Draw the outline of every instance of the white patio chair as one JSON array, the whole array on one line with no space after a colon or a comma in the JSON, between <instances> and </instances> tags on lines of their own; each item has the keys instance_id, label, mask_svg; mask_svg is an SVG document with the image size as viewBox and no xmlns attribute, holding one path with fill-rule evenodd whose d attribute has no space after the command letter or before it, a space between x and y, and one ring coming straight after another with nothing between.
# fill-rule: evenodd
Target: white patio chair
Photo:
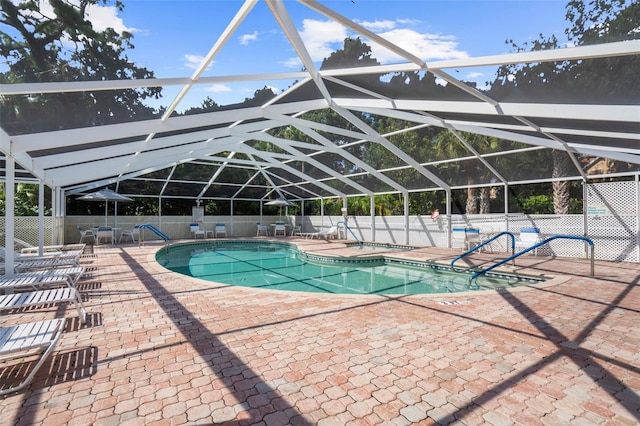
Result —
<instances>
[{"instance_id":1,"label":"white patio chair","mask_svg":"<svg viewBox=\"0 0 640 426\"><path fill-rule=\"evenodd\" d=\"M119 243L121 242L124 237L126 242L126 239L131 238L132 242L135 243L137 237L139 241L139 228L135 227L131 229L123 229L119 237L118 242Z\"/></svg>"},{"instance_id":2,"label":"white patio chair","mask_svg":"<svg viewBox=\"0 0 640 426\"><path fill-rule=\"evenodd\" d=\"M543 240L542 235L539 228L534 227L532 228L521 228L519 238L516 239L515 244L516 251L521 251L541 242ZM537 255L538 247L533 250L534 255Z\"/></svg>"},{"instance_id":3,"label":"white patio chair","mask_svg":"<svg viewBox=\"0 0 640 426\"><path fill-rule=\"evenodd\" d=\"M100 227L96 229L95 234L95 241L97 245L100 244L101 241L108 242L111 244L114 244L114 232L112 228L102 227Z\"/></svg>"},{"instance_id":4,"label":"white patio chair","mask_svg":"<svg viewBox=\"0 0 640 426\"><path fill-rule=\"evenodd\" d=\"M85 239L89 240L90 242L95 243L96 239L95 237L94 230L92 229L85 229L79 226L77 228L80 234L80 239L79 243L85 243Z\"/></svg>"},{"instance_id":5,"label":"white patio chair","mask_svg":"<svg viewBox=\"0 0 640 426\"><path fill-rule=\"evenodd\" d=\"M190 226L190 231L194 239L195 239L199 238L197 237L201 235L204 240L206 236L205 230L201 227L199 223L191 223Z\"/></svg>"},{"instance_id":6,"label":"white patio chair","mask_svg":"<svg viewBox=\"0 0 640 426\"><path fill-rule=\"evenodd\" d=\"M276 223L274 227L274 236L278 236L279 234L283 236L286 236L286 227L284 223Z\"/></svg>"},{"instance_id":7,"label":"white patio chair","mask_svg":"<svg viewBox=\"0 0 640 426\"><path fill-rule=\"evenodd\" d=\"M270 235L268 226L257 223L257 231L256 236L265 235L263 236L268 236Z\"/></svg>"},{"instance_id":8,"label":"white patio chair","mask_svg":"<svg viewBox=\"0 0 640 426\"><path fill-rule=\"evenodd\" d=\"M224 235L224 237L227 237L227 233L225 224L219 223L218 222L215 226L215 238L217 238L222 235Z\"/></svg>"},{"instance_id":9,"label":"white patio chair","mask_svg":"<svg viewBox=\"0 0 640 426\"><path fill-rule=\"evenodd\" d=\"M480 229L476 228L456 227L452 229L452 239L455 240L462 241L464 250L468 250L474 247L482 242L481 240Z\"/></svg>"}]
</instances>

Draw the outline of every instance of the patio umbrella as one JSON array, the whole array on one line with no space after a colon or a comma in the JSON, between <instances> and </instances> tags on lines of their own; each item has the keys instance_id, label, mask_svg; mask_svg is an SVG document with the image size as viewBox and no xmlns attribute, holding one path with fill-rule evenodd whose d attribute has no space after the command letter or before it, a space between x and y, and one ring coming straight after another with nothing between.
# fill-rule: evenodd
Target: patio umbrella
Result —
<instances>
[{"instance_id":1,"label":"patio umbrella","mask_svg":"<svg viewBox=\"0 0 640 426\"><path fill-rule=\"evenodd\" d=\"M107 188L105 188L95 192L76 198L79 200L88 201L105 202L105 228L107 225L107 205L109 201L120 202L130 202L134 200L126 196L120 194ZM115 221L114 219L114 224L118 224Z\"/></svg>"},{"instance_id":2,"label":"patio umbrella","mask_svg":"<svg viewBox=\"0 0 640 426\"><path fill-rule=\"evenodd\" d=\"M280 212L279 210L280 216L280 220L281 222L282 208L283 206L288 207L292 206L296 206L294 203L282 197L275 199L265 203L265 205L274 206L279 206L280 208Z\"/></svg>"}]
</instances>

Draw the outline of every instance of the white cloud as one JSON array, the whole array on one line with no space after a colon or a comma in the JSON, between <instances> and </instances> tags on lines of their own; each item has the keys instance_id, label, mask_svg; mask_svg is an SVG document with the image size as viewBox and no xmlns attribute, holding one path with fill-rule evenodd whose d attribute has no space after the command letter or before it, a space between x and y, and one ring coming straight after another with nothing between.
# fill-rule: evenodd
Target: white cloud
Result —
<instances>
[{"instance_id":1,"label":"white cloud","mask_svg":"<svg viewBox=\"0 0 640 426\"><path fill-rule=\"evenodd\" d=\"M375 32L394 29L396 26L396 22L391 20L379 20L377 21L355 21L355 22L371 31Z\"/></svg>"},{"instance_id":2,"label":"white cloud","mask_svg":"<svg viewBox=\"0 0 640 426\"><path fill-rule=\"evenodd\" d=\"M483 74L485 73L475 72L471 72L467 74L466 78L473 79L479 78L485 75Z\"/></svg>"},{"instance_id":3,"label":"white cloud","mask_svg":"<svg viewBox=\"0 0 640 426\"><path fill-rule=\"evenodd\" d=\"M108 28L113 28L118 33L126 31L131 33L139 31L138 29L126 26L123 21L118 15L118 10L112 6L102 6L98 4L93 4L87 8L87 19L92 23L95 30L99 31L103 31ZM76 0L72 3L78 3Z\"/></svg>"},{"instance_id":4,"label":"white cloud","mask_svg":"<svg viewBox=\"0 0 640 426\"><path fill-rule=\"evenodd\" d=\"M280 62L284 67L298 70L302 69L303 65L300 59L296 56L297 57L292 57Z\"/></svg>"},{"instance_id":5,"label":"white cloud","mask_svg":"<svg viewBox=\"0 0 640 426\"><path fill-rule=\"evenodd\" d=\"M208 86L203 89L207 92L221 93L222 92L231 92L232 90L230 87L223 84L213 84L215 85Z\"/></svg>"},{"instance_id":6,"label":"white cloud","mask_svg":"<svg viewBox=\"0 0 640 426\"><path fill-rule=\"evenodd\" d=\"M199 67L205 58L204 56L198 55L188 54L184 54L184 58L185 62L184 65L186 68L195 70Z\"/></svg>"},{"instance_id":7,"label":"white cloud","mask_svg":"<svg viewBox=\"0 0 640 426\"><path fill-rule=\"evenodd\" d=\"M257 40L258 38L258 31L254 31L253 33L249 34L243 34L240 38L240 44L244 45L248 45L249 43Z\"/></svg>"},{"instance_id":8,"label":"white cloud","mask_svg":"<svg viewBox=\"0 0 640 426\"><path fill-rule=\"evenodd\" d=\"M332 21L322 21L310 19L305 19L303 22L303 28L301 32L301 36L313 61L321 61L328 56L334 51L342 47L344 39L347 38L347 29L340 24Z\"/></svg>"},{"instance_id":9,"label":"white cloud","mask_svg":"<svg viewBox=\"0 0 640 426\"><path fill-rule=\"evenodd\" d=\"M416 19L406 18L400 18L402 19L397 19L397 21L399 24L408 25L416 25L421 23L422 21Z\"/></svg>"},{"instance_id":10,"label":"white cloud","mask_svg":"<svg viewBox=\"0 0 640 426\"><path fill-rule=\"evenodd\" d=\"M455 59L464 58L468 57L467 52L457 49L457 43L452 36L444 36L435 34L421 33L408 29L395 29L378 35L424 60L432 60ZM399 58L395 54L369 41L372 48L372 56L382 63L386 63Z\"/></svg>"},{"instance_id":11,"label":"white cloud","mask_svg":"<svg viewBox=\"0 0 640 426\"><path fill-rule=\"evenodd\" d=\"M375 32L380 36L424 60L436 60L466 58L469 53L458 49L458 44L454 37L436 34L423 33L407 28L399 28L398 25L413 25L419 21L408 19L399 19L396 20L362 21L358 24ZM334 51L343 47L344 38L356 36L338 23L331 21L324 21L309 19L304 19L301 34L302 38L313 60L318 62L329 56ZM398 56L371 41L361 37L372 49L372 56L382 64L399 60ZM300 66L300 62L290 59L285 62L286 66L293 68Z\"/></svg>"}]
</instances>

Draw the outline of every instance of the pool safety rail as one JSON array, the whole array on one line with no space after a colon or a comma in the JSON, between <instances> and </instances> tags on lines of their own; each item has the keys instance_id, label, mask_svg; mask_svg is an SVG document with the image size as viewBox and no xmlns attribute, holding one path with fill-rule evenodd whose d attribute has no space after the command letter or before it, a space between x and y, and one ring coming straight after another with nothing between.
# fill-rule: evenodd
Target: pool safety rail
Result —
<instances>
[{"instance_id":1,"label":"pool safety rail","mask_svg":"<svg viewBox=\"0 0 640 426\"><path fill-rule=\"evenodd\" d=\"M147 229L157 235L166 242L170 241L170 237L165 234L157 228L154 226L150 224L139 224L141 225L137 225L134 227L140 230L140 236L139 241L141 246L144 242L144 229Z\"/></svg>"},{"instance_id":2,"label":"pool safety rail","mask_svg":"<svg viewBox=\"0 0 640 426\"><path fill-rule=\"evenodd\" d=\"M471 248L466 251L452 260L450 264L451 268L454 269L454 263L459 260L477 250L479 250L483 247L489 244L500 237L504 235L510 237L511 246L511 250L512 256L515 252L515 235L508 231L503 231L478 245ZM515 260L514 263L515 266Z\"/></svg>"},{"instance_id":3,"label":"pool safety rail","mask_svg":"<svg viewBox=\"0 0 640 426\"><path fill-rule=\"evenodd\" d=\"M356 242L360 245L362 245L362 241L359 240L359 239L348 225L346 222L342 221L338 222L337 223L338 226L342 225L345 229L349 231L354 238Z\"/></svg>"},{"instance_id":4,"label":"pool safety rail","mask_svg":"<svg viewBox=\"0 0 640 426\"><path fill-rule=\"evenodd\" d=\"M483 275L489 271L510 261L513 260L515 265L515 258L535 249L551 241L558 239L566 239L581 240L590 245L590 276L594 277L594 243L592 239L583 236L561 235L556 235L548 238L506 258L492 265L473 274L469 281L470 285L474 284L476 279L481 275Z\"/></svg>"}]
</instances>

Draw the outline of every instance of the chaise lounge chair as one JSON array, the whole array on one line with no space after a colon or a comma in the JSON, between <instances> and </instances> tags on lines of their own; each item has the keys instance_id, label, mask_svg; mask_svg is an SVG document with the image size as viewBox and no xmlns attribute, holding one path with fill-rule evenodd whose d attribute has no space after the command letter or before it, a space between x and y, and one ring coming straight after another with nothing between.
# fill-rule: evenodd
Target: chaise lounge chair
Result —
<instances>
[{"instance_id":1,"label":"chaise lounge chair","mask_svg":"<svg viewBox=\"0 0 640 426\"><path fill-rule=\"evenodd\" d=\"M67 287L65 288L60 288L21 293L0 295L0 311L5 311L27 307L31 307L48 305L69 302L73 302L78 313L80 319L82 323L86 323L86 312L79 293L76 288Z\"/></svg>"},{"instance_id":2,"label":"chaise lounge chair","mask_svg":"<svg viewBox=\"0 0 640 426\"><path fill-rule=\"evenodd\" d=\"M337 226L332 226L329 230L312 233L303 234L307 239L320 238L327 240L331 238L337 238L338 233L338 229Z\"/></svg>"},{"instance_id":3,"label":"chaise lounge chair","mask_svg":"<svg viewBox=\"0 0 640 426\"><path fill-rule=\"evenodd\" d=\"M40 353L39 359L27 377L20 383L5 389L0 389L0 396L10 393L18 391L30 384L38 370L55 347L58 342L64 328L65 318L58 318L56 319L29 323L18 325L4 327L0 328L0 360L7 361L23 357Z\"/></svg>"},{"instance_id":4,"label":"chaise lounge chair","mask_svg":"<svg viewBox=\"0 0 640 426\"><path fill-rule=\"evenodd\" d=\"M75 288L78 281L85 271L85 267L80 266L73 267L33 270L17 273L12 276L0 275L0 291L9 291L29 289L37 290L45 288L60 287L64 287Z\"/></svg>"}]
</instances>

